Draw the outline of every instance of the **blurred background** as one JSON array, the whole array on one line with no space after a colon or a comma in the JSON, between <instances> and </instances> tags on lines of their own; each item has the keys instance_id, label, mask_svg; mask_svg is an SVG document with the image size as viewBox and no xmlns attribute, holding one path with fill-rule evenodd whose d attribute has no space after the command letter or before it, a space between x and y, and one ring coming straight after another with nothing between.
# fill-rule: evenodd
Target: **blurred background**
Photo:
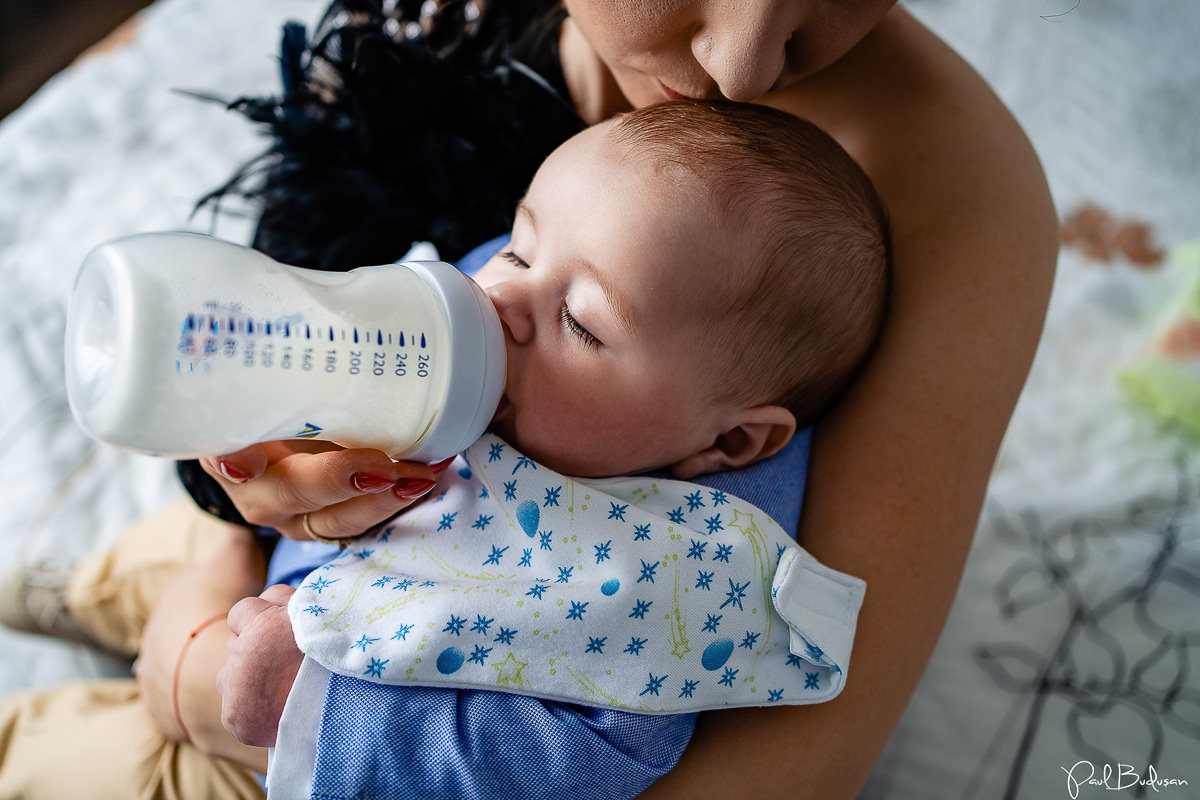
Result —
<instances>
[{"instance_id":1,"label":"blurred background","mask_svg":"<svg viewBox=\"0 0 1200 800\"><path fill-rule=\"evenodd\" d=\"M146 0L1 0L0 5L0 119L17 107L49 78L72 62L79 54L98 43L125 22L136 12L149 4Z\"/></svg>"}]
</instances>

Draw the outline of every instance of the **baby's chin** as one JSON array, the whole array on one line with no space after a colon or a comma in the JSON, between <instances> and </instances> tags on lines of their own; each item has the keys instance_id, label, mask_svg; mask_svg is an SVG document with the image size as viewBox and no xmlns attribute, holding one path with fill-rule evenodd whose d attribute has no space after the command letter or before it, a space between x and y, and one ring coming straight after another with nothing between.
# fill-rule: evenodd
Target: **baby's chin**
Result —
<instances>
[{"instance_id":1,"label":"baby's chin","mask_svg":"<svg viewBox=\"0 0 1200 800\"><path fill-rule=\"evenodd\" d=\"M490 431L524 455L541 465L561 474L583 478L611 477L631 473L633 469L618 469L618 465L604 465L594 458L576 452L569 442L551 443L540 441L535 437L521 436L518 410L504 397L489 427Z\"/></svg>"}]
</instances>

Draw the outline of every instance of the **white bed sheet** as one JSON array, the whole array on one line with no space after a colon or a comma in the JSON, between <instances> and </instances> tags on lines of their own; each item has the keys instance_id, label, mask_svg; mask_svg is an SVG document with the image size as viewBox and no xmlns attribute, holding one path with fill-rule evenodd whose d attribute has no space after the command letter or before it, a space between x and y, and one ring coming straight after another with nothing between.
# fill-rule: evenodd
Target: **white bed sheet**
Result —
<instances>
[{"instance_id":1,"label":"white bed sheet","mask_svg":"<svg viewBox=\"0 0 1200 800\"><path fill-rule=\"evenodd\" d=\"M1144 772L1149 757L1160 775L1186 778L1200 791L1200 678L1186 673L1186 654L1200 655L1200 502L1200 453L1195 442L1157 427L1120 397L1111 372L1143 343L1150 309L1171 281L1165 270L1145 272L1123 263L1100 267L1067 250L1062 257L1045 338L996 467L984 514L957 602L927 675L864 793L872 798L1057 797L1066 793L1064 768L1081 759L1113 758ZM91 246L122 234L158 229L211 229L207 213L189 221L192 203L262 146L243 119L170 92L181 87L231 96L274 90L276 40L284 18L313 22L324 3L313 0L161 0L142 15L139 37L121 50L87 58L66 71L0 125L0 332L0 443L0 541L7 559L76 558L108 541L124 523L178 493L169 464L95 445L77 430L66 409L61 373L63 308L74 271ZM1071 11L1072 0L913 0L909 7L969 59L1012 107L1044 160L1060 210L1091 200L1118 215L1146 219L1166 244L1200 236L1200 5L1191 0L1083 0ZM90 676L126 674L127 665L83 648L0 632L0 693ZM215 232L237 242L249 238L250 221L222 217ZM1121 590L1145 584L1143 593L1122 601ZM1025 603L1016 614L1005 614L1004 600Z\"/></svg>"}]
</instances>

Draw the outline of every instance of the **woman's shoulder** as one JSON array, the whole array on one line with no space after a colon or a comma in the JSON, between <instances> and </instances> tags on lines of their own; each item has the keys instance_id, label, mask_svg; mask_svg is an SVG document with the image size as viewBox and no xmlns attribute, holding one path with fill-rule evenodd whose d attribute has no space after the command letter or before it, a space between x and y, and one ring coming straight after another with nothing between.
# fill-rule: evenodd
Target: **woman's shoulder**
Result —
<instances>
[{"instance_id":1,"label":"woman's shoulder","mask_svg":"<svg viewBox=\"0 0 1200 800\"><path fill-rule=\"evenodd\" d=\"M1053 239L1053 210L1041 165L1024 132L989 85L957 53L898 5L856 48L828 69L768 99L769 103L812 120L838 139L868 172L889 208L897 235L934 224L943 229L947 221L994 223L1018 205L1024 218L1009 223L1035 229Z\"/></svg>"}]
</instances>

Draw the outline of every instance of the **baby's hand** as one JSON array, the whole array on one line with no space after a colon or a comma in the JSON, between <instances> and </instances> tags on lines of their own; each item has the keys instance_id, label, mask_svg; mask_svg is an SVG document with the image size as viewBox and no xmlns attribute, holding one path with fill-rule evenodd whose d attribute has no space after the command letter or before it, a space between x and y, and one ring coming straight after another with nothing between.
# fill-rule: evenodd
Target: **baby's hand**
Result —
<instances>
[{"instance_id":1,"label":"baby's hand","mask_svg":"<svg viewBox=\"0 0 1200 800\"><path fill-rule=\"evenodd\" d=\"M274 528L287 537L298 540L313 538L338 539L355 537L396 514L432 489L446 462L430 467L424 464L394 461L381 451L368 449L343 449L328 443L309 440L287 440L254 445L232 454L201 460L202 468L220 484L246 520L252 524Z\"/></svg>"},{"instance_id":2,"label":"baby's hand","mask_svg":"<svg viewBox=\"0 0 1200 800\"><path fill-rule=\"evenodd\" d=\"M297 647L287 611L287 602L295 590L282 584L268 587L260 596L241 599L228 613L228 626L234 635L226 645L226 664L217 673L217 689L222 698L221 721L230 734L249 746L274 747L284 706L304 656Z\"/></svg>"}]
</instances>

